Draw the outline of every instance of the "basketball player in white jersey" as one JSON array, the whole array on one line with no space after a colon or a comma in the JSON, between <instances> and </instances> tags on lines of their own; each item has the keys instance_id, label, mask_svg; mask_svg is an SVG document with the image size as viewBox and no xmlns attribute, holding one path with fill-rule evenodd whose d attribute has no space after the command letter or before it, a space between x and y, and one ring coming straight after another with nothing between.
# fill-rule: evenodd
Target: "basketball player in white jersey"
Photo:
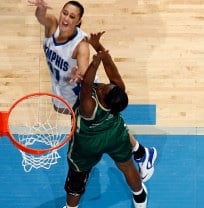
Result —
<instances>
[{"instance_id":1,"label":"basketball player in white jersey","mask_svg":"<svg viewBox=\"0 0 204 208\"><path fill-rule=\"evenodd\" d=\"M90 52L89 47L89 43L85 41L86 33L80 29L81 21L84 12L84 8L79 2L75 1L70 1L65 4L61 10L59 20L53 15L47 13L47 9L51 8L42 0L36 0L34 1L27 1L32 5L37 6L35 14L38 20L45 28L44 50L48 65L50 70L52 85L52 89L53 93L66 99L73 107L76 102L79 94L80 86L80 82L88 66L89 62ZM63 106L60 106L59 103L55 102L54 107L64 112Z\"/></svg>"}]
</instances>

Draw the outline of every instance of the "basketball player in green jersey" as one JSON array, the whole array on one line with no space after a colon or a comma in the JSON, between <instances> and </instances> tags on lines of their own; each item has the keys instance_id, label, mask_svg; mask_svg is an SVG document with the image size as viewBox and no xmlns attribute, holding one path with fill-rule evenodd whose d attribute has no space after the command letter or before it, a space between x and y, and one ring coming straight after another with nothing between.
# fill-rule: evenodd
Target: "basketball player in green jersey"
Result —
<instances>
[{"instance_id":1,"label":"basketball player in green jersey","mask_svg":"<svg viewBox=\"0 0 204 208\"><path fill-rule=\"evenodd\" d=\"M136 168L132 159L132 145L129 138L129 133L120 112L126 108L128 104L128 97L125 91L125 85L108 51L100 47L98 49L100 36L104 33L98 33L96 34L91 34L89 41L97 52L84 75L81 85L80 96L80 104L75 110L77 121L77 127L69 146L68 156L69 169L65 185L65 189L67 193L67 201L66 208L77 208L79 205L81 195L84 193L89 174L92 169L101 159L104 153L108 154L112 158L116 165L122 172L133 194L133 204L135 208L147 208L147 192L145 187L142 183L139 173ZM102 60L105 72L110 82L107 84L102 83L94 84L94 77Z\"/></svg>"}]
</instances>

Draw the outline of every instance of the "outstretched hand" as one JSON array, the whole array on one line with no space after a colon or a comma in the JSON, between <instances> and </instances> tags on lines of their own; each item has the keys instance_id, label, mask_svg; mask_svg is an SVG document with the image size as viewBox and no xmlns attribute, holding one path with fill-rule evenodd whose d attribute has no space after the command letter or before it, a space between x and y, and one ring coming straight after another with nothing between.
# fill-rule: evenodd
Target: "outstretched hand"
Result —
<instances>
[{"instance_id":1,"label":"outstretched hand","mask_svg":"<svg viewBox=\"0 0 204 208\"><path fill-rule=\"evenodd\" d=\"M71 77L69 81L70 83L73 82L81 82L83 79L83 77L80 72L77 66L73 68L71 72Z\"/></svg>"},{"instance_id":2,"label":"outstretched hand","mask_svg":"<svg viewBox=\"0 0 204 208\"><path fill-rule=\"evenodd\" d=\"M102 45L100 44L100 40L101 36L106 32L104 30L103 32L93 33L92 33L89 35L91 36L86 39L88 43L92 45L92 46L97 52L103 49Z\"/></svg>"},{"instance_id":3,"label":"outstretched hand","mask_svg":"<svg viewBox=\"0 0 204 208\"><path fill-rule=\"evenodd\" d=\"M49 6L48 5L44 0L28 0L29 6L35 6L44 8L49 9L53 9Z\"/></svg>"}]
</instances>

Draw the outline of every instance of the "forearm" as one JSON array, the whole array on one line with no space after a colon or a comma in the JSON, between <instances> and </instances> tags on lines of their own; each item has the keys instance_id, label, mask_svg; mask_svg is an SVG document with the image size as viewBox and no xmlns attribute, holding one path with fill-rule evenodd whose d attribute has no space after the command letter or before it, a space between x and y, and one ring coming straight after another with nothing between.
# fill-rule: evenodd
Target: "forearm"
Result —
<instances>
[{"instance_id":1,"label":"forearm","mask_svg":"<svg viewBox=\"0 0 204 208\"><path fill-rule=\"evenodd\" d=\"M91 33L89 40L89 42L96 51L96 52L100 54L105 71L108 78L110 82L116 85L117 85L125 90L125 86L123 81L114 62L113 62L112 58L108 52L99 41L101 37L105 32L104 30L103 32L93 33Z\"/></svg>"},{"instance_id":2,"label":"forearm","mask_svg":"<svg viewBox=\"0 0 204 208\"><path fill-rule=\"evenodd\" d=\"M103 56L102 61L107 77L109 78L110 82L119 86L123 89L125 90L125 85L117 68L117 67L113 61L113 60L110 54L108 53L107 53Z\"/></svg>"},{"instance_id":3,"label":"forearm","mask_svg":"<svg viewBox=\"0 0 204 208\"><path fill-rule=\"evenodd\" d=\"M46 23L46 18L47 8L42 6L38 7L37 6L35 13L35 15L39 22L43 25L47 24Z\"/></svg>"},{"instance_id":4,"label":"forearm","mask_svg":"<svg viewBox=\"0 0 204 208\"><path fill-rule=\"evenodd\" d=\"M82 86L84 84L91 86L92 86L93 83L95 79L96 73L100 63L100 60L96 60L98 61L92 61L89 66L85 74L84 75L82 82Z\"/></svg>"},{"instance_id":5,"label":"forearm","mask_svg":"<svg viewBox=\"0 0 204 208\"><path fill-rule=\"evenodd\" d=\"M101 51L105 51L105 49L101 43L99 41L98 45L94 46L95 51L97 52Z\"/></svg>"},{"instance_id":6,"label":"forearm","mask_svg":"<svg viewBox=\"0 0 204 208\"><path fill-rule=\"evenodd\" d=\"M105 72L106 70L108 74L111 74L118 73L117 67L116 67L115 63L114 63L112 58L110 54L107 52L106 54L105 52L102 58L102 62L105 69Z\"/></svg>"}]
</instances>

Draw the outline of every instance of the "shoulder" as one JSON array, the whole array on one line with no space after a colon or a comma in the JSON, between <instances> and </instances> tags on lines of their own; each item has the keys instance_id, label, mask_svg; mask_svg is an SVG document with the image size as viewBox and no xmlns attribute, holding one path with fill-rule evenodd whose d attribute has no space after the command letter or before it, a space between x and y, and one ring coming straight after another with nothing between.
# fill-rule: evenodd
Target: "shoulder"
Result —
<instances>
[{"instance_id":1,"label":"shoulder","mask_svg":"<svg viewBox=\"0 0 204 208\"><path fill-rule=\"evenodd\" d=\"M84 32L84 31L77 27L77 31L78 39L79 41L78 46L82 48L89 48L89 44L86 40L87 35L88 37L87 33Z\"/></svg>"},{"instance_id":2,"label":"shoulder","mask_svg":"<svg viewBox=\"0 0 204 208\"><path fill-rule=\"evenodd\" d=\"M81 40L78 45L78 49L81 50L89 50L89 43L85 40Z\"/></svg>"},{"instance_id":3,"label":"shoulder","mask_svg":"<svg viewBox=\"0 0 204 208\"><path fill-rule=\"evenodd\" d=\"M73 58L74 56L75 58L79 56L88 57L89 59L90 53L89 43L85 40L83 38L81 41L77 43L73 54Z\"/></svg>"},{"instance_id":4,"label":"shoulder","mask_svg":"<svg viewBox=\"0 0 204 208\"><path fill-rule=\"evenodd\" d=\"M78 35L82 37L83 38L88 36L88 35L85 31L78 27L76 28L77 30Z\"/></svg>"}]
</instances>

